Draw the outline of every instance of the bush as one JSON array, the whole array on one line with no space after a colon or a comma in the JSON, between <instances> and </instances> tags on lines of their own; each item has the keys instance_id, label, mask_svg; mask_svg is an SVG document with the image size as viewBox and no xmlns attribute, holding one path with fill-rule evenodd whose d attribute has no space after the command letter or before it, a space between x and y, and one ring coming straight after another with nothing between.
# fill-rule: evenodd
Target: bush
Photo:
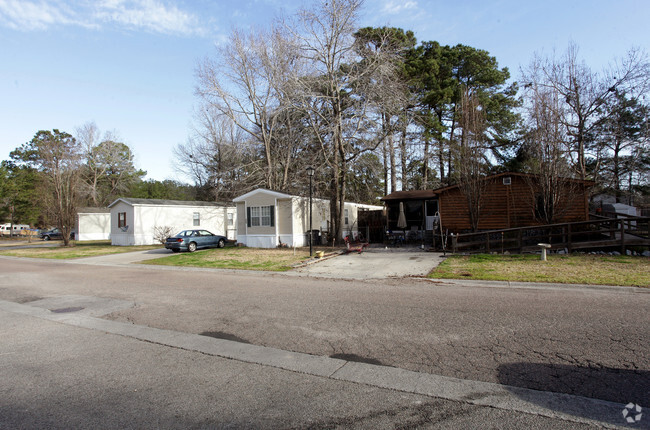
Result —
<instances>
[{"instance_id":1,"label":"bush","mask_svg":"<svg viewBox=\"0 0 650 430\"><path fill-rule=\"evenodd\" d=\"M167 238L172 236L174 232L173 228L168 226L155 226L153 230L154 230L154 240L164 245Z\"/></svg>"}]
</instances>

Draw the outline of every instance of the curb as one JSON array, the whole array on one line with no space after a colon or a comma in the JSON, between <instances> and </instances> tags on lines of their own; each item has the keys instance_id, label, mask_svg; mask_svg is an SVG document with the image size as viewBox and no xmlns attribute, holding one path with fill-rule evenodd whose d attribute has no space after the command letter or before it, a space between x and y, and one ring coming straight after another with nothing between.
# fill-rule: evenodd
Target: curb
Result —
<instances>
[{"instance_id":1,"label":"curb","mask_svg":"<svg viewBox=\"0 0 650 430\"><path fill-rule=\"evenodd\" d=\"M650 288L637 286L591 285L593 284L570 284L550 283L528 282L506 281L474 280L447 279L439 278L430 278L422 277L425 281L437 284L446 284L472 287L493 288L537 289L556 290L563 290L574 289L578 290L583 289L597 290L611 292L622 292L631 293L650 294Z\"/></svg>"},{"instance_id":2,"label":"curb","mask_svg":"<svg viewBox=\"0 0 650 430\"><path fill-rule=\"evenodd\" d=\"M132 324L72 313L54 313L46 309L0 300L0 311L28 316L61 324L102 332L175 348L243 362L282 369L287 371L335 380L349 382L487 407L559 419L564 421L609 427L617 427L625 405L609 401L574 395L519 387L412 371L394 367L375 365L243 343L199 335Z\"/></svg>"}]
</instances>

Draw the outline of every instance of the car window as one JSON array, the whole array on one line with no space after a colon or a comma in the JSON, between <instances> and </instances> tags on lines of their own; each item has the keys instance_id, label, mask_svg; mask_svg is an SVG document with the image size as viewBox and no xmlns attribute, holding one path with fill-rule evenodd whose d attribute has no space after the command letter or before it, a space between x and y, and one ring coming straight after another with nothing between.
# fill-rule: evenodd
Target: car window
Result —
<instances>
[{"instance_id":1,"label":"car window","mask_svg":"<svg viewBox=\"0 0 650 430\"><path fill-rule=\"evenodd\" d=\"M210 232L206 230L202 230L201 232L200 230L200 234L203 236L212 236L212 232L211 234Z\"/></svg>"}]
</instances>

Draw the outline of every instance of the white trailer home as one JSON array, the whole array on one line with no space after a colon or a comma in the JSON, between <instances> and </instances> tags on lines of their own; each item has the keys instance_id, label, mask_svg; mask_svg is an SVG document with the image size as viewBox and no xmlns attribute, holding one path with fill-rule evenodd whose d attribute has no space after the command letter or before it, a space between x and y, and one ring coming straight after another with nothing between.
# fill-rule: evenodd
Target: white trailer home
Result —
<instances>
[{"instance_id":1,"label":"white trailer home","mask_svg":"<svg viewBox=\"0 0 650 430\"><path fill-rule=\"evenodd\" d=\"M110 238L111 226L111 218L110 210L107 208L82 208L78 210L76 226L75 227L75 239L79 241L103 240L107 240Z\"/></svg>"},{"instance_id":2,"label":"white trailer home","mask_svg":"<svg viewBox=\"0 0 650 430\"><path fill-rule=\"evenodd\" d=\"M234 240L236 236L236 211L234 206L225 203L192 201L183 201L152 199L120 198L109 205L111 230L110 231L112 245L124 246L156 244L155 235L157 230L168 227L173 235L184 229L206 229L215 234L220 234Z\"/></svg>"},{"instance_id":3,"label":"white trailer home","mask_svg":"<svg viewBox=\"0 0 650 430\"><path fill-rule=\"evenodd\" d=\"M238 197L234 199L237 210L237 241L251 247L268 248L273 248L283 244L292 247L308 246L310 225L309 218L309 198L291 195L265 189L257 189ZM362 210L382 210L383 206L346 202L344 206L344 235L358 235L358 212ZM324 199L312 199L312 228L319 231L323 236L329 232L330 226L330 216L329 201Z\"/></svg>"},{"instance_id":4,"label":"white trailer home","mask_svg":"<svg viewBox=\"0 0 650 430\"><path fill-rule=\"evenodd\" d=\"M8 223L0 225L0 234L4 236L12 236L10 235L17 236L25 233L20 233L30 229L30 225L20 224L15 224Z\"/></svg>"}]
</instances>

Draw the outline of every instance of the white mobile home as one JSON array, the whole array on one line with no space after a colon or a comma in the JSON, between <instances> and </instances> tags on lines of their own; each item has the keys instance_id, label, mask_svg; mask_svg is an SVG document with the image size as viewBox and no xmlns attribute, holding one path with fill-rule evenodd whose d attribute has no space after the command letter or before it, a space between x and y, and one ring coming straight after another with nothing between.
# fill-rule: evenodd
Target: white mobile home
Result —
<instances>
[{"instance_id":1,"label":"white mobile home","mask_svg":"<svg viewBox=\"0 0 650 430\"><path fill-rule=\"evenodd\" d=\"M22 232L30 229L30 226L25 224L15 224L8 223L0 225L0 233L4 236L8 236L12 235L15 236L23 234Z\"/></svg>"},{"instance_id":2,"label":"white mobile home","mask_svg":"<svg viewBox=\"0 0 650 430\"><path fill-rule=\"evenodd\" d=\"M183 201L152 199L120 198L110 204L111 244L122 246L157 244L155 237L157 231L168 227L174 235L182 230L199 228L208 230L215 234L225 235L230 239L236 239L236 214L235 207L224 203L192 201Z\"/></svg>"},{"instance_id":3,"label":"white mobile home","mask_svg":"<svg viewBox=\"0 0 650 430\"><path fill-rule=\"evenodd\" d=\"M106 240L110 238L111 224L110 210L107 208L82 208L78 210L77 221L75 228L75 238L79 241L102 240Z\"/></svg>"},{"instance_id":4,"label":"white mobile home","mask_svg":"<svg viewBox=\"0 0 650 430\"><path fill-rule=\"evenodd\" d=\"M310 225L309 220L309 198L291 195L265 189L257 189L234 199L237 210L237 241L251 247L270 248L285 244L291 247L307 246ZM344 206L345 214L343 229L345 235L358 234L358 211L363 210L381 210L382 206L369 205L346 202ZM312 199L312 228L326 234L330 228L330 218L329 201L322 199Z\"/></svg>"}]
</instances>

